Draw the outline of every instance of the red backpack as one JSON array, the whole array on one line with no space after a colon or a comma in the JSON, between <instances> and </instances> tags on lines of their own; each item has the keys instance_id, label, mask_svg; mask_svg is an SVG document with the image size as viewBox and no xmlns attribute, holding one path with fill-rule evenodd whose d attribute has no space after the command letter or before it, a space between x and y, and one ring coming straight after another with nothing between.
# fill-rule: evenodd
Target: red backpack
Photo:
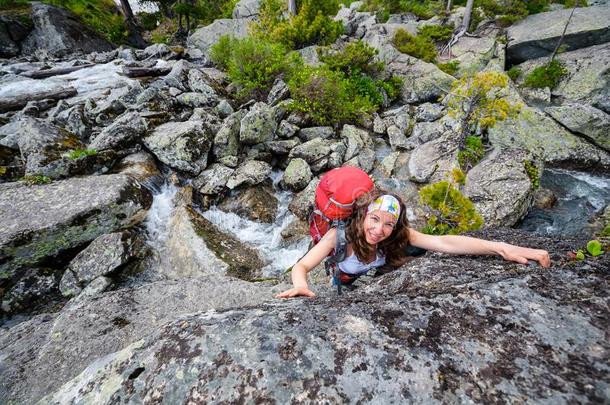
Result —
<instances>
[{"instance_id":1,"label":"red backpack","mask_svg":"<svg viewBox=\"0 0 610 405\"><path fill-rule=\"evenodd\" d=\"M373 182L366 172L356 167L346 166L334 169L323 175L315 192L315 203L314 210L309 218L310 232L312 239L312 246L318 243L331 227L335 227L337 231L335 248L324 264L329 275L331 267L335 267L333 274L335 284L337 285L339 294L341 293L341 281L339 272L335 265L345 259L347 240L345 236L345 221L352 213L355 200L364 194L371 191L374 186Z\"/></svg>"}]
</instances>

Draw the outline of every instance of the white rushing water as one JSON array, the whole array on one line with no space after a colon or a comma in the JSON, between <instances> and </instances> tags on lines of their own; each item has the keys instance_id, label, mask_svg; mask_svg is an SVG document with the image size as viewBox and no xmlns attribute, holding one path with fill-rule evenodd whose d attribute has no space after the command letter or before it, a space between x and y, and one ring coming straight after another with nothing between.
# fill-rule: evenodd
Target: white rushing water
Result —
<instances>
[{"instance_id":1,"label":"white rushing water","mask_svg":"<svg viewBox=\"0 0 610 405\"><path fill-rule=\"evenodd\" d=\"M309 237L304 238L294 244L284 245L281 233L296 217L287 209L293 194L286 191L276 191L275 196L278 200L278 211L275 221L271 224L261 223L242 218L235 214L225 212L215 207L202 213L204 217L222 230L228 232L259 252L261 258L268 263L262 270L262 277L276 277L296 263L307 251L309 244ZM281 173L273 172L272 179L276 187L281 177Z\"/></svg>"},{"instance_id":2,"label":"white rushing water","mask_svg":"<svg viewBox=\"0 0 610 405\"><path fill-rule=\"evenodd\" d=\"M153 201L151 207L148 212L145 222L148 238L147 242L160 256L166 250L166 244L169 234L169 222L173 213L174 205L173 200L179 188L173 184L164 183L158 191L153 193Z\"/></svg>"}]
</instances>

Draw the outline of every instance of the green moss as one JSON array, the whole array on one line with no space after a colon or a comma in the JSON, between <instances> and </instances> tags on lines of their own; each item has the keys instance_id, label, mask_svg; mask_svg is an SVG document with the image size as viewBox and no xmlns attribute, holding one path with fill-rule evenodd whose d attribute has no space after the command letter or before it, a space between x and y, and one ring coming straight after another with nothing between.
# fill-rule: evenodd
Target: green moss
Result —
<instances>
[{"instance_id":1,"label":"green moss","mask_svg":"<svg viewBox=\"0 0 610 405\"><path fill-rule=\"evenodd\" d=\"M451 61L444 63L437 63L437 67L442 71L452 76L453 76L459 71L459 67L460 63L459 60L453 60L455 61Z\"/></svg>"},{"instance_id":2,"label":"green moss","mask_svg":"<svg viewBox=\"0 0 610 405\"><path fill-rule=\"evenodd\" d=\"M539 171L536 165L530 161L528 160L524 162L524 167L527 174L531 182L533 189L535 189L539 188L540 184L540 180Z\"/></svg>"},{"instance_id":3,"label":"green moss","mask_svg":"<svg viewBox=\"0 0 610 405\"><path fill-rule=\"evenodd\" d=\"M47 176L39 175L29 175L22 177L20 180L26 184L29 185L41 185L51 183L52 179Z\"/></svg>"},{"instance_id":4,"label":"green moss","mask_svg":"<svg viewBox=\"0 0 610 405\"><path fill-rule=\"evenodd\" d=\"M94 149L84 149L86 150L80 149L76 149L71 151L65 156L72 160L75 160L84 157L97 155L98 152Z\"/></svg>"},{"instance_id":5,"label":"green moss","mask_svg":"<svg viewBox=\"0 0 610 405\"><path fill-rule=\"evenodd\" d=\"M394 45L399 51L425 61L433 63L436 61L437 53L436 47L433 41L426 37L420 35L414 36L402 29L398 29L395 34L393 41Z\"/></svg>"},{"instance_id":6,"label":"green moss","mask_svg":"<svg viewBox=\"0 0 610 405\"><path fill-rule=\"evenodd\" d=\"M512 66L507 72L507 74L512 81L515 82L516 82L519 77L521 76L522 72L523 71L519 68L515 66Z\"/></svg>"},{"instance_id":7,"label":"green moss","mask_svg":"<svg viewBox=\"0 0 610 405\"><path fill-rule=\"evenodd\" d=\"M549 87L550 89L554 89L565 74L567 74L567 70L559 60L555 60L545 65L536 68L530 73L526 77L524 81L524 86L534 88L542 88Z\"/></svg>"}]
</instances>

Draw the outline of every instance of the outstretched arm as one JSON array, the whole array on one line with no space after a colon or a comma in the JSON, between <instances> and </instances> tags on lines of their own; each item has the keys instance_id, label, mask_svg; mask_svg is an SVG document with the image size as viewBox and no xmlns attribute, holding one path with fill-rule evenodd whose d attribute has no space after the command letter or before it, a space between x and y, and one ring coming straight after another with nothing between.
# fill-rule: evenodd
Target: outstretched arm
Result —
<instances>
[{"instance_id":1,"label":"outstretched arm","mask_svg":"<svg viewBox=\"0 0 610 405\"><path fill-rule=\"evenodd\" d=\"M502 242L491 241L464 236L451 235L439 236L429 235L418 232L413 229L409 229L409 241L412 245L429 250L446 253L457 254L488 255L500 255L506 260L512 261L523 264L527 264L528 260L534 260L544 267L550 266L550 258L547 251L539 249L534 249L517 246Z\"/></svg>"},{"instance_id":2,"label":"outstretched arm","mask_svg":"<svg viewBox=\"0 0 610 405\"><path fill-rule=\"evenodd\" d=\"M276 298L290 298L299 296L314 297L315 295L309 288L307 282L307 276L308 272L322 262L335 247L336 235L336 230L332 227L324 236L311 250L293 266L291 274L293 288L276 295Z\"/></svg>"}]
</instances>

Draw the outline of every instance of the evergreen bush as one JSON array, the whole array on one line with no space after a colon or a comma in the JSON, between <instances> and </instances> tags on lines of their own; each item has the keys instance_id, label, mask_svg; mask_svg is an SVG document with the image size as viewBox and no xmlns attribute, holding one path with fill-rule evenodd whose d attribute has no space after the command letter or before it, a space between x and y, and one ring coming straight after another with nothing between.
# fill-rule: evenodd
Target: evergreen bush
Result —
<instances>
[{"instance_id":1,"label":"evergreen bush","mask_svg":"<svg viewBox=\"0 0 610 405\"><path fill-rule=\"evenodd\" d=\"M465 139L465 149L459 151L457 156L459 165L462 169L467 171L474 166L481 160L484 155L484 149L482 141L480 137L476 136L467 136Z\"/></svg>"},{"instance_id":2,"label":"evergreen bush","mask_svg":"<svg viewBox=\"0 0 610 405\"><path fill-rule=\"evenodd\" d=\"M442 71L450 75L454 76L459 70L459 60L453 60L455 61L451 61L444 63L437 63L437 67Z\"/></svg>"},{"instance_id":3,"label":"evergreen bush","mask_svg":"<svg viewBox=\"0 0 610 405\"><path fill-rule=\"evenodd\" d=\"M287 52L283 45L266 42L256 38L250 37L239 39L228 37L221 37L211 50L211 59L221 67L225 69L230 80L239 87L238 96L243 99L250 98L262 99L267 93L276 78L284 75L288 77L298 67L302 65L300 57L296 52Z\"/></svg>"},{"instance_id":4,"label":"evergreen bush","mask_svg":"<svg viewBox=\"0 0 610 405\"><path fill-rule=\"evenodd\" d=\"M436 61L437 51L434 42L427 37L421 36L422 35L415 36L402 29L398 29L395 34L393 41L396 48L401 52L410 55L427 62L433 63Z\"/></svg>"},{"instance_id":5,"label":"evergreen bush","mask_svg":"<svg viewBox=\"0 0 610 405\"><path fill-rule=\"evenodd\" d=\"M418 34L422 36L426 37L436 43L447 41L451 38L454 30L454 26L433 24L427 24L429 25L424 25L418 28Z\"/></svg>"},{"instance_id":6,"label":"evergreen bush","mask_svg":"<svg viewBox=\"0 0 610 405\"><path fill-rule=\"evenodd\" d=\"M483 219L477 212L471 200L466 197L448 181L440 181L428 185L420 189L419 194L422 202L432 211L432 215L428 219L427 224L422 230L424 233L436 235L455 234L459 234L467 231L479 229L483 223Z\"/></svg>"}]
</instances>

